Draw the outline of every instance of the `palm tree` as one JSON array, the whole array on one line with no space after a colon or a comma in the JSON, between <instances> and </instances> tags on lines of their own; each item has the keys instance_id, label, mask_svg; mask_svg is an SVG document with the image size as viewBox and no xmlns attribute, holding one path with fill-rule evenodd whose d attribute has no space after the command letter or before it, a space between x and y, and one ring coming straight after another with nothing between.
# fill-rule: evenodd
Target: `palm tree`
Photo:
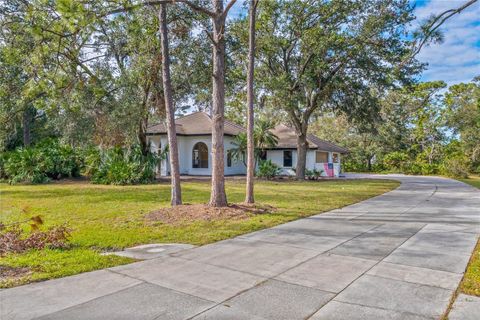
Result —
<instances>
[{"instance_id":1,"label":"palm tree","mask_svg":"<svg viewBox=\"0 0 480 320\"><path fill-rule=\"evenodd\" d=\"M259 119L255 122L253 138L254 136L254 152L255 158L254 167L256 167L257 162L263 152L265 152L265 149L273 147L277 145L278 141L278 137L270 131L275 127L273 123L269 121ZM238 161L240 160L246 165L245 155L247 151L247 135L244 133L240 133L242 134L237 135L233 144L236 145L236 149L232 149L232 157Z\"/></svg>"},{"instance_id":2,"label":"palm tree","mask_svg":"<svg viewBox=\"0 0 480 320\"><path fill-rule=\"evenodd\" d=\"M254 134L255 145L260 151L264 151L266 148L270 148L276 146L278 142L278 137L270 131L275 127L273 122L265 120L259 120L255 123Z\"/></svg>"}]
</instances>

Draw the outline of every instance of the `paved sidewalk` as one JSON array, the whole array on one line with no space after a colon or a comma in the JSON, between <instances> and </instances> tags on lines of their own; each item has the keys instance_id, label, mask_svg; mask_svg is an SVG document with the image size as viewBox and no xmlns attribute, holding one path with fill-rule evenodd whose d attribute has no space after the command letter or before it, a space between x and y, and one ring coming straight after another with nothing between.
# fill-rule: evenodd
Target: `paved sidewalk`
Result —
<instances>
[{"instance_id":1,"label":"paved sidewalk","mask_svg":"<svg viewBox=\"0 0 480 320\"><path fill-rule=\"evenodd\" d=\"M399 188L393 191L347 207L205 246L185 250L154 259L117 267L0 291L0 319L207 319L257 320L266 319L329 319L438 319L447 307L450 299L462 276L480 232L480 192L474 188L453 180L443 178L394 176L403 183Z\"/></svg>"}]
</instances>

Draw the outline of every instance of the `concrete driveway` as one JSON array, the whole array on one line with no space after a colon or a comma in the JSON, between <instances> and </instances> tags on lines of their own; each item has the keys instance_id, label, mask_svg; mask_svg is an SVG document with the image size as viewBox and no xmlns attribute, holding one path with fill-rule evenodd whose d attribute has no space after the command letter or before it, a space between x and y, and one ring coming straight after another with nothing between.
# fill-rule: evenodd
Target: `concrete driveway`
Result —
<instances>
[{"instance_id":1,"label":"concrete driveway","mask_svg":"<svg viewBox=\"0 0 480 320\"><path fill-rule=\"evenodd\" d=\"M462 276L480 232L480 191L451 179L431 177L369 176L399 179L403 184L396 190L347 207L220 242L167 255L156 259L55 280L0 291L0 319L6 319L206 319L290 319L438 319L446 309L450 299Z\"/></svg>"}]
</instances>

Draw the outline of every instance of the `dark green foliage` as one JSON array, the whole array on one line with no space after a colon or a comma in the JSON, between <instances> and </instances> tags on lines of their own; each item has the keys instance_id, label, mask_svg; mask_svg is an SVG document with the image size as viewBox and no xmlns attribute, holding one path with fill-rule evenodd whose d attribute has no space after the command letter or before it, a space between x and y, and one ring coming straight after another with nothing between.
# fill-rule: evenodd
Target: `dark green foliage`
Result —
<instances>
[{"instance_id":1,"label":"dark green foliage","mask_svg":"<svg viewBox=\"0 0 480 320\"><path fill-rule=\"evenodd\" d=\"M311 170L307 169L306 168L305 175L308 180L318 180L323 172L323 170L319 170L315 169Z\"/></svg>"},{"instance_id":2,"label":"dark green foliage","mask_svg":"<svg viewBox=\"0 0 480 320\"><path fill-rule=\"evenodd\" d=\"M42 183L47 182L52 179L59 179L67 177L75 177L79 176L82 163L80 155L70 146L62 144L53 139L47 139L33 147L23 148L19 148L13 151L4 153L1 158L0 163L0 173L3 178L8 180L10 184L21 183Z\"/></svg>"},{"instance_id":3,"label":"dark green foliage","mask_svg":"<svg viewBox=\"0 0 480 320\"><path fill-rule=\"evenodd\" d=\"M278 137L270 131L275 127L275 123L271 121L260 119L256 119L254 126L254 149L255 163L257 163L260 158L262 153L264 153L267 148L275 147L278 143ZM245 165L247 148L247 137L246 133L240 133L235 139L233 143L236 147L235 149L231 149L233 153L233 157L237 160L242 161Z\"/></svg>"},{"instance_id":4,"label":"dark green foliage","mask_svg":"<svg viewBox=\"0 0 480 320\"><path fill-rule=\"evenodd\" d=\"M452 85L445 93L446 84L440 81L421 83L388 92L381 100L382 106L380 119L366 127L341 116L331 115L319 118L312 126L313 131L320 137L335 142L348 148L350 153L342 159L343 170L347 172L399 172L407 174L424 175L441 174L457 178L466 176L468 172L473 173L480 171L480 108L478 103L480 95L479 79L475 79L470 83Z\"/></svg>"},{"instance_id":5,"label":"dark green foliage","mask_svg":"<svg viewBox=\"0 0 480 320\"><path fill-rule=\"evenodd\" d=\"M406 174L417 175L431 175L439 173L439 169L437 164L431 164L423 162L415 161L410 161L404 166L402 172Z\"/></svg>"},{"instance_id":6,"label":"dark green foliage","mask_svg":"<svg viewBox=\"0 0 480 320\"><path fill-rule=\"evenodd\" d=\"M84 174L91 177L91 182L99 184L109 184L122 185L147 183L152 182L155 178L155 171L160 159L159 155L148 152L145 156L139 145L135 145L129 148L124 148L116 147L105 150L93 149L85 156L85 167Z\"/></svg>"},{"instance_id":7,"label":"dark green foliage","mask_svg":"<svg viewBox=\"0 0 480 320\"><path fill-rule=\"evenodd\" d=\"M48 182L49 178L47 177L41 155L39 151L33 148L20 148L16 150L5 154L4 170L6 179L12 184L23 182L24 183L41 183Z\"/></svg>"},{"instance_id":8,"label":"dark green foliage","mask_svg":"<svg viewBox=\"0 0 480 320\"><path fill-rule=\"evenodd\" d=\"M393 170L402 171L407 167L408 167L409 158L408 154L399 151L395 151L388 154L383 158L383 161L385 165L389 170Z\"/></svg>"},{"instance_id":9,"label":"dark green foliage","mask_svg":"<svg viewBox=\"0 0 480 320\"><path fill-rule=\"evenodd\" d=\"M80 169L82 165L82 160L79 153L69 145L61 144L56 140L49 139L41 142L36 147L42 154L46 169L46 175L52 179L59 179L67 177L78 177L80 174Z\"/></svg>"},{"instance_id":10,"label":"dark green foliage","mask_svg":"<svg viewBox=\"0 0 480 320\"><path fill-rule=\"evenodd\" d=\"M442 173L448 176L456 178L468 178L469 169L469 163L468 159L464 156L455 156L457 157L446 158L442 164L441 169Z\"/></svg>"},{"instance_id":11,"label":"dark green foliage","mask_svg":"<svg viewBox=\"0 0 480 320\"><path fill-rule=\"evenodd\" d=\"M348 157L343 159L342 164L342 172L381 172L386 170L386 169L383 163L375 163L371 165L371 169L368 168L368 163L366 162L356 160L358 159L353 159L350 157Z\"/></svg>"},{"instance_id":12,"label":"dark green foliage","mask_svg":"<svg viewBox=\"0 0 480 320\"><path fill-rule=\"evenodd\" d=\"M8 178L6 173L5 170L5 162L6 162L8 158L8 154L9 153L3 152L1 153L0 154L0 182L1 180L5 180Z\"/></svg>"},{"instance_id":13,"label":"dark green foliage","mask_svg":"<svg viewBox=\"0 0 480 320\"><path fill-rule=\"evenodd\" d=\"M430 163L425 159L420 156L413 158L409 155L405 153L396 151L388 154L372 167L373 171L378 172L384 171L393 172L397 172L414 175L434 175L439 174L449 176L455 178L467 178L470 170L470 165L469 160L465 155L456 152L450 153L448 146L442 149L442 155L445 157L440 161Z\"/></svg>"},{"instance_id":14,"label":"dark green foliage","mask_svg":"<svg viewBox=\"0 0 480 320\"><path fill-rule=\"evenodd\" d=\"M116 147L104 150L93 148L83 150L76 150L69 145L61 144L57 140L47 139L33 147L25 148L19 148L13 151L4 153L0 156L0 177L12 184L19 183L43 183L64 178L80 176L81 171L86 176L91 178L94 183L105 184L118 184L123 185L128 184L147 183L153 181L155 177L155 169L159 162L160 156L151 153L143 154L140 145L135 145L129 148Z\"/></svg>"},{"instance_id":15,"label":"dark green foliage","mask_svg":"<svg viewBox=\"0 0 480 320\"><path fill-rule=\"evenodd\" d=\"M270 179L274 178L275 176L279 175L280 171L280 168L274 163L270 160L266 160L264 161L260 161L257 172L256 173L257 177L261 178Z\"/></svg>"}]
</instances>

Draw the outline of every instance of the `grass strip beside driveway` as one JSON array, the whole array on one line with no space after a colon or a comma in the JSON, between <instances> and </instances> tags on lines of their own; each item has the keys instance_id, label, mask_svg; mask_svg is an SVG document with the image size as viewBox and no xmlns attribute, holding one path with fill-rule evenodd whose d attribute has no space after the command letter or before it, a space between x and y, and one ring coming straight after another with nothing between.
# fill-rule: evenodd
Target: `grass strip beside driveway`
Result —
<instances>
[{"instance_id":1,"label":"grass strip beside driveway","mask_svg":"<svg viewBox=\"0 0 480 320\"><path fill-rule=\"evenodd\" d=\"M463 293L471 295L480 296L480 239L474 250L465 274L463 279L460 285L460 289ZM461 179L461 181L469 184L480 189L480 176L472 176L468 179Z\"/></svg>"}]
</instances>

